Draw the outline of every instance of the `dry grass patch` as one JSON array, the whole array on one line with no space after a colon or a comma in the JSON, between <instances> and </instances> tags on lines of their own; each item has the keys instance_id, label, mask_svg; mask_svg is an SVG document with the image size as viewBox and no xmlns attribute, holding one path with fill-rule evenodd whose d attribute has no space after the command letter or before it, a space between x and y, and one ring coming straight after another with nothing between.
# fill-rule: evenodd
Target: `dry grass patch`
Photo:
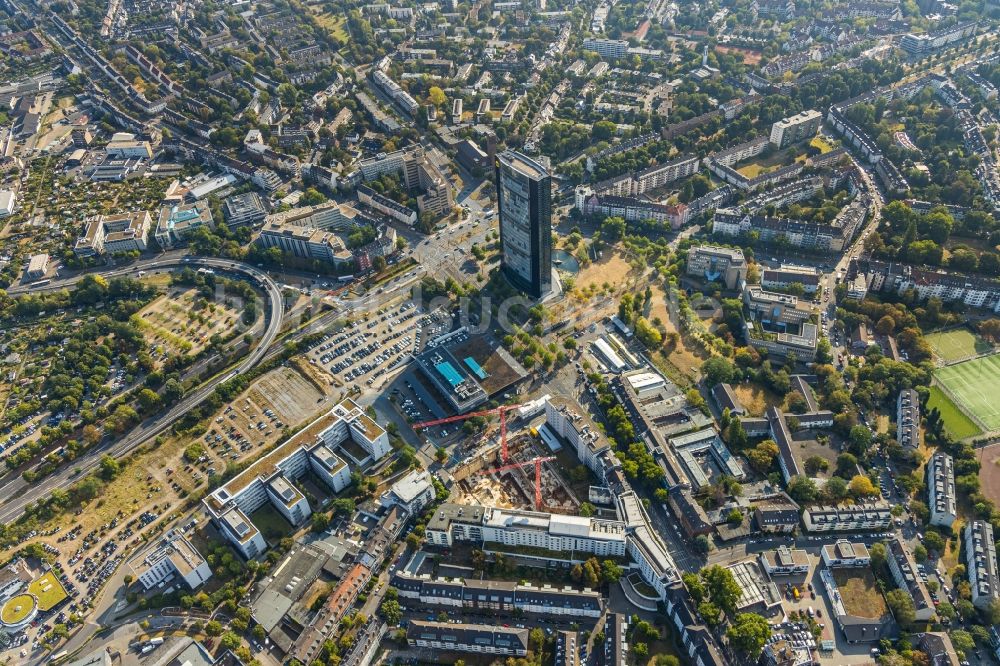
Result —
<instances>
[{"instance_id":1,"label":"dry grass patch","mask_svg":"<svg viewBox=\"0 0 1000 666\"><path fill-rule=\"evenodd\" d=\"M771 406L783 406L784 400L780 397L768 390L756 385L750 384L740 384L733 387L737 397L751 416L763 416L767 408Z\"/></svg>"}]
</instances>

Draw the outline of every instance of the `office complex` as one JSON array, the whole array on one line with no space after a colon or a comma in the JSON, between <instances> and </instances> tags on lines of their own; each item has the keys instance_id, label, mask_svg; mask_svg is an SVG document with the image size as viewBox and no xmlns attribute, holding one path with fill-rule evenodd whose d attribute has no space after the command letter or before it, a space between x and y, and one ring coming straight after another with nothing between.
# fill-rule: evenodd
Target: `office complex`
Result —
<instances>
[{"instance_id":1,"label":"office complex","mask_svg":"<svg viewBox=\"0 0 1000 666\"><path fill-rule=\"evenodd\" d=\"M735 289L739 287L740 283L745 281L747 273L747 263L741 248L728 248L702 245L689 248L687 262L687 275L699 277L711 282L718 281L725 285L729 289Z\"/></svg>"},{"instance_id":2,"label":"office complex","mask_svg":"<svg viewBox=\"0 0 1000 666\"><path fill-rule=\"evenodd\" d=\"M157 547L140 562L132 567L135 577L143 586L145 590L149 590L176 577L192 590L197 588L212 576L212 571L205 559L183 534L172 531L165 535Z\"/></svg>"},{"instance_id":3,"label":"office complex","mask_svg":"<svg viewBox=\"0 0 1000 666\"><path fill-rule=\"evenodd\" d=\"M114 215L99 215L88 220L84 234L78 238L74 246L74 254L82 257L133 251L141 252L146 250L151 220L149 213L144 210L139 212Z\"/></svg>"},{"instance_id":4,"label":"office complex","mask_svg":"<svg viewBox=\"0 0 1000 666\"><path fill-rule=\"evenodd\" d=\"M552 289L551 177L545 167L530 158L513 151L505 151L496 158L496 181L500 224L501 266L508 279L516 286L536 298L544 296Z\"/></svg>"},{"instance_id":5,"label":"office complex","mask_svg":"<svg viewBox=\"0 0 1000 666\"><path fill-rule=\"evenodd\" d=\"M357 404L348 399L339 404L209 495L203 502L210 516L223 535L244 557L253 558L265 550L267 543L248 515L269 502L292 525L301 525L312 513L304 494L290 481L300 477L310 470L334 492L339 492L350 485L350 471L346 463L334 452L334 448L360 467L380 459L392 451L385 430L371 419Z\"/></svg>"}]
</instances>

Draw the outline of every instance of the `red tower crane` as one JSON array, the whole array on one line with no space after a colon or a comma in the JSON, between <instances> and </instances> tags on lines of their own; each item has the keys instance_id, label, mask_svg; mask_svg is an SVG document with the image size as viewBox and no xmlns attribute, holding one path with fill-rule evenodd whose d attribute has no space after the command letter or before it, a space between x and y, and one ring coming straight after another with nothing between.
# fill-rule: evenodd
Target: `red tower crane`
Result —
<instances>
[{"instance_id":1,"label":"red tower crane","mask_svg":"<svg viewBox=\"0 0 1000 666\"><path fill-rule=\"evenodd\" d=\"M555 455L547 457L537 457L531 460L523 462L508 464L492 469L479 472L482 475L498 473L513 469L520 468L530 465L535 465L535 487L534 491L535 497L535 507L536 511L541 511L542 506L541 487L541 467L542 463L556 459Z\"/></svg>"},{"instance_id":2,"label":"red tower crane","mask_svg":"<svg viewBox=\"0 0 1000 666\"><path fill-rule=\"evenodd\" d=\"M506 413L521 406L522 405L506 405L493 409L474 412L413 424L411 429L418 430L438 425L442 425L475 417L499 415L500 421L502 462L507 463L509 459L506 437Z\"/></svg>"}]
</instances>

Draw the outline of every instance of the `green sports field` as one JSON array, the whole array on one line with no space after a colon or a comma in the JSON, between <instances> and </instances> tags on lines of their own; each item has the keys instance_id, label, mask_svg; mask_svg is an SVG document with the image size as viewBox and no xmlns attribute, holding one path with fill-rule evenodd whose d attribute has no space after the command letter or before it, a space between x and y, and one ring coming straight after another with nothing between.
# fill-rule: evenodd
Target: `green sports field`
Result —
<instances>
[{"instance_id":1,"label":"green sports field","mask_svg":"<svg viewBox=\"0 0 1000 666\"><path fill-rule=\"evenodd\" d=\"M927 405L928 410L936 407L940 413L947 433L956 440L960 440L981 434L981 430L968 416L958 409L948 396L936 385L930 387Z\"/></svg>"},{"instance_id":2,"label":"green sports field","mask_svg":"<svg viewBox=\"0 0 1000 666\"><path fill-rule=\"evenodd\" d=\"M1000 353L937 369L934 374L935 379L949 390L955 402L968 413L973 416L988 430L1000 429L1000 401L997 396L1000 392Z\"/></svg>"},{"instance_id":3,"label":"green sports field","mask_svg":"<svg viewBox=\"0 0 1000 666\"><path fill-rule=\"evenodd\" d=\"M986 353L992 350L992 346L982 338L966 328L958 328L949 331L927 334L924 338L932 348L936 356L946 363L954 362L980 354Z\"/></svg>"}]
</instances>

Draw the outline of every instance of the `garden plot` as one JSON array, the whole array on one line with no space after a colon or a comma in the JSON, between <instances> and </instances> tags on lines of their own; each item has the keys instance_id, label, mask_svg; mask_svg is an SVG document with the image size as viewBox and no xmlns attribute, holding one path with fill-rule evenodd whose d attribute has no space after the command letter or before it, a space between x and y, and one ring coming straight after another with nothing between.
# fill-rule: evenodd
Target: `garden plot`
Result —
<instances>
[{"instance_id":1,"label":"garden plot","mask_svg":"<svg viewBox=\"0 0 1000 666\"><path fill-rule=\"evenodd\" d=\"M132 318L141 328L154 351L154 356L160 359L168 355L179 354L195 355L209 345L213 336L227 337L240 320L240 313L229 304L207 300L195 289L175 289L151 302Z\"/></svg>"}]
</instances>

